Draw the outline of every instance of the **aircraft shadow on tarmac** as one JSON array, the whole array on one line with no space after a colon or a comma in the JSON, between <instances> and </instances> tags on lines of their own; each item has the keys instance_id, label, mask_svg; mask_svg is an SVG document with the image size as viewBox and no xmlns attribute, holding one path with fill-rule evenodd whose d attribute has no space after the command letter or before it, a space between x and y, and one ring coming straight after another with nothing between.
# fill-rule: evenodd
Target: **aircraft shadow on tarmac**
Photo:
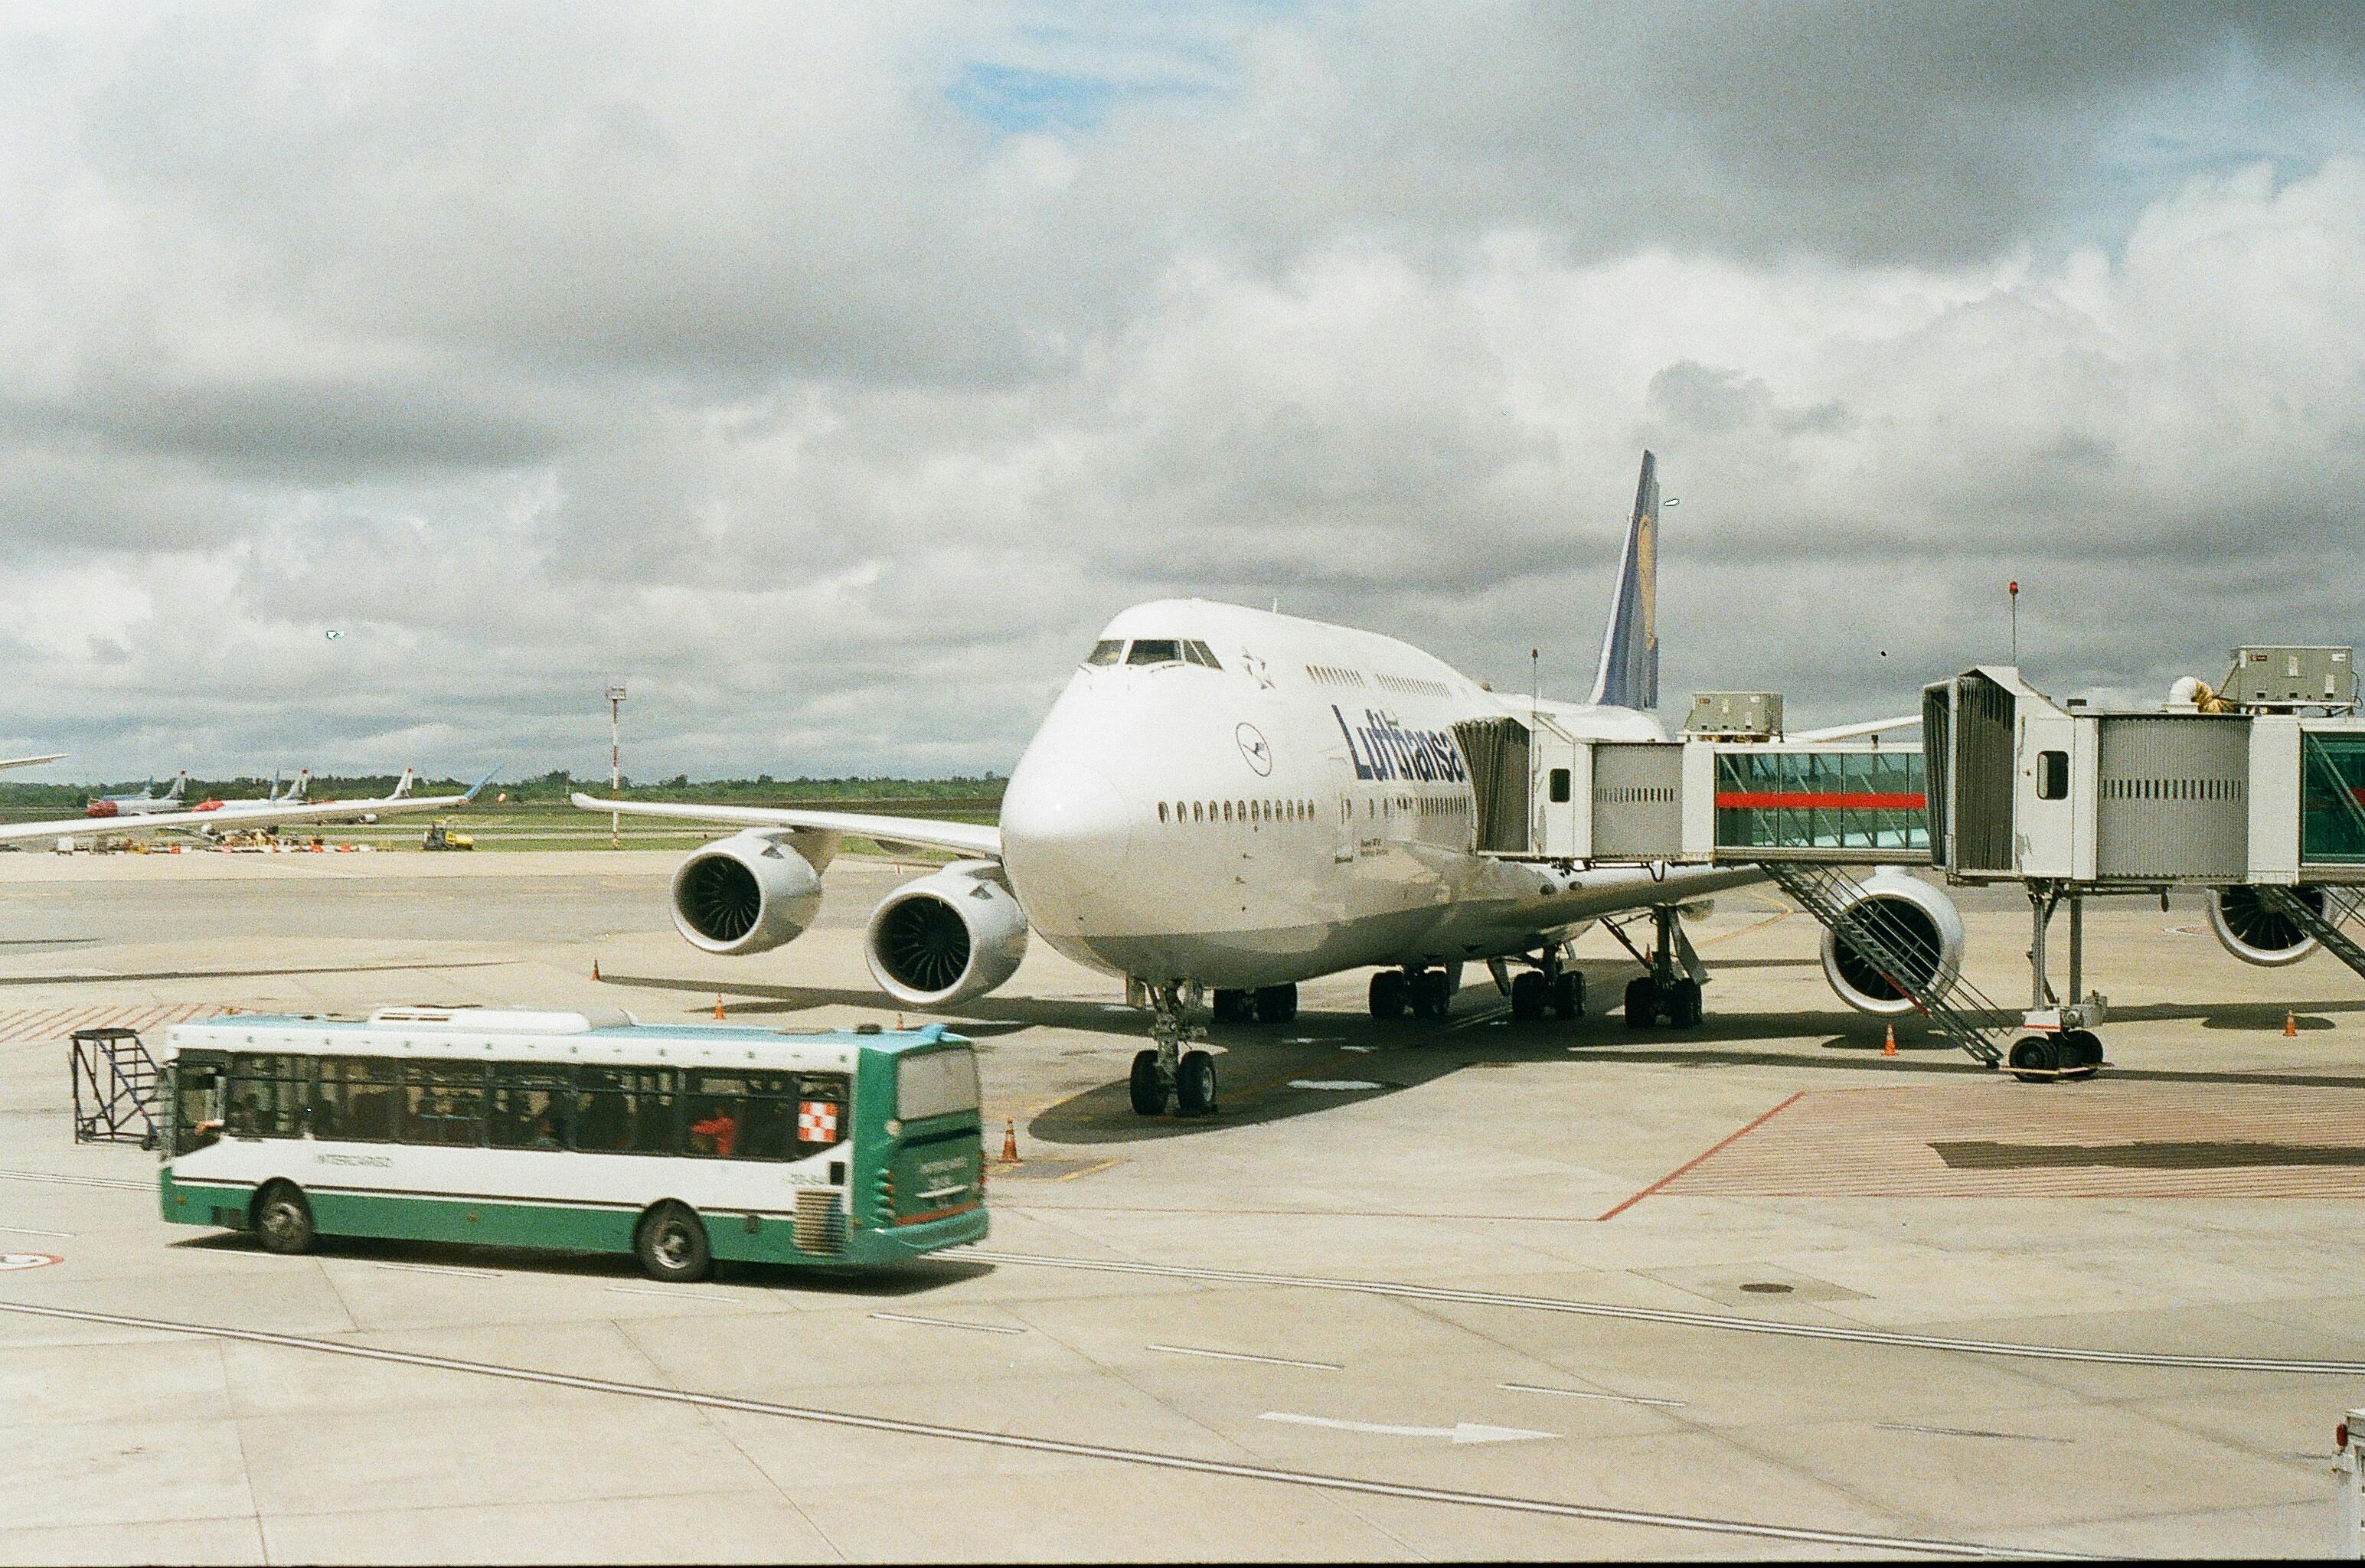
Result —
<instances>
[{"instance_id":1,"label":"aircraft shadow on tarmac","mask_svg":"<svg viewBox=\"0 0 2365 1568\"><path fill-rule=\"evenodd\" d=\"M1582 1021L1516 1023L1483 978L1464 989L1448 1023L1375 1022L1362 1013L1303 1013L1292 1024L1227 1025L1213 1040L1223 1047L1218 1114L1211 1118L1143 1117L1133 1113L1124 1072L1149 1034L1147 1014L1094 1002L991 995L952 1014L906 1013L937 1019L981 1041L1040 1026L1099 1036L1109 1042L1111 1078L1031 1116L1029 1137L1075 1146L1143 1143L1316 1114L1425 1084L1464 1069L1546 1061L1579 1067L1671 1066L1698 1070L1753 1067L1806 1067L1850 1073L1985 1078L1995 1073L1909 1020L1894 1058L1882 1054L1882 1021L1857 1016L1850 1030L1833 1033L1833 1009L1710 1015L1683 1032L1629 1032L1617 1011L1589 1012ZM874 990L735 984L722 987L734 1018L780 1017L827 1006L879 1009L887 1000ZM2112 1025L2198 1020L2205 1028L2281 1032L2288 1007L2265 1003L2158 1003L2113 1009ZM2365 1088L2365 1063L2357 1073L2113 1068L2114 1077L2180 1081ZM610 975L602 983L712 997L717 982L701 978ZM1618 995L1632 966L1586 964L1589 989L1597 998ZM2365 1011L2365 1000L2296 1002L2302 1027L2330 1027L2317 1014ZM1293 1081L1370 1084L1359 1089L1295 1088ZM1761 960L1757 968L1815 963L1809 958ZM1783 1040L1812 1044L1813 1050L1781 1049ZM1342 1044L1371 1047L1367 1052L1341 1053Z\"/></svg>"},{"instance_id":2,"label":"aircraft shadow on tarmac","mask_svg":"<svg viewBox=\"0 0 2365 1568\"><path fill-rule=\"evenodd\" d=\"M487 1269L512 1274L648 1282L631 1255L550 1252L447 1243L370 1238L322 1236L310 1256L323 1260L438 1268ZM715 1279L721 1283L795 1289L808 1293L868 1299L893 1299L919 1294L993 1272L992 1264L939 1257L862 1269L716 1261ZM250 1234L223 1231L169 1243L180 1249L262 1254L262 1245Z\"/></svg>"}]
</instances>

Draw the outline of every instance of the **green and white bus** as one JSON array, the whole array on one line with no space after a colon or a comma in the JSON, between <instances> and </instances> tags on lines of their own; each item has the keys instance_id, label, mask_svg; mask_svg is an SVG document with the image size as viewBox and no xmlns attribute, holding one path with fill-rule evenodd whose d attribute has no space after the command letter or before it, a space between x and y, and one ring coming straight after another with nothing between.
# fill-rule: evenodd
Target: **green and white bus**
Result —
<instances>
[{"instance_id":1,"label":"green and white bus","mask_svg":"<svg viewBox=\"0 0 2365 1568\"><path fill-rule=\"evenodd\" d=\"M361 1236L634 1254L654 1279L701 1279L716 1259L840 1266L886 1264L987 1236L976 1058L970 1043L938 1026L799 1035L748 1025L643 1025L629 1014L461 1007L383 1008L364 1020L236 1014L172 1027L166 1036L162 1215L169 1221L254 1231L271 1251L302 1253L320 1236Z\"/></svg>"}]
</instances>

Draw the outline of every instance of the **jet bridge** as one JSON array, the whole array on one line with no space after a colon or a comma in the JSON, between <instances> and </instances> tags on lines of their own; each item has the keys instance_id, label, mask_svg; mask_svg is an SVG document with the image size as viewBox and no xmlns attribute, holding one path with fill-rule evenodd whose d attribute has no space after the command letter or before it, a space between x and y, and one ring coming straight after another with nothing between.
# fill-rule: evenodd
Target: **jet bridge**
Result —
<instances>
[{"instance_id":1,"label":"jet bridge","mask_svg":"<svg viewBox=\"0 0 2365 1568\"><path fill-rule=\"evenodd\" d=\"M1496 721L1505 732L1490 751L1470 754L1480 798L1481 851L1565 864L1755 865L1831 930L1839 944L1971 1055L2030 1079L2090 1075L2101 1064L2105 998L2084 991L2082 905L2087 897L2209 889L2220 937L2248 962L2282 963L2320 946L2365 977L2365 949L2343 927L2365 903L2365 738L2348 649L2239 649L2223 696L2196 681L2180 682L2177 701L2154 710L2110 711L2046 696L2010 666L1979 666L1924 689L1922 745L1862 739L1788 740L1770 694L1703 694L1686 738L1664 742L1581 741L1548 719ZM2019 884L2029 896L2033 918L2030 1005L2016 1019L1932 957L1926 936L1887 914L1850 867L1931 865L1956 885ZM2046 935L2062 904L2068 912L2067 1002L2049 980Z\"/></svg>"}]
</instances>

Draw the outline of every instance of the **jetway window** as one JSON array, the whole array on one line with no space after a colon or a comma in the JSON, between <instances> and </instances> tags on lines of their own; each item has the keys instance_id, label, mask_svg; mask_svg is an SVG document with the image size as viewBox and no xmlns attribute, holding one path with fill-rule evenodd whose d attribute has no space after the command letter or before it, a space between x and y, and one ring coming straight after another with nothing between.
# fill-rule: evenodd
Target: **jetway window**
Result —
<instances>
[{"instance_id":1,"label":"jetway window","mask_svg":"<svg viewBox=\"0 0 2365 1568\"><path fill-rule=\"evenodd\" d=\"M1090 666L1112 666L1121 662L1125 645L1122 640L1104 639L1095 643L1085 662Z\"/></svg>"},{"instance_id":2,"label":"jetway window","mask_svg":"<svg viewBox=\"0 0 2365 1568\"><path fill-rule=\"evenodd\" d=\"M1173 639L1140 639L1133 642L1126 661L1129 666L1145 666L1181 661L1181 644Z\"/></svg>"},{"instance_id":3,"label":"jetway window","mask_svg":"<svg viewBox=\"0 0 2365 1568\"><path fill-rule=\"evenodd\" d=\"M1807 752L1752 746L1718 755L1715 842L1721 847L1923 849L1928 845L1928 822L1922 754L1900 748Z\"/></svg>"},{"instance_id":4,"label":"jetway window","mask_svg":"<svg viewBox=\"0 0 2365 1568\"><path fill-rule=\"evenodd\" d=\"M2068 756L2065 750L2043 750L2038 753L2037 795L2040 800L2052 801L2068 799Z\"/></svg>"},{"instance_id":5,"label":"jetway window","mask_svg":"<svg viewBox=\"0 0 2365 1568\"><path fill-rule=\"evenodd\" d=\"M1556 804L1568 803L1571 798L1571 770L1564 767L1555 767L1549 772L1550 801Z\"/></svg>"},{"instance_id":6,"label":"jetway window","mask_svg":"<svg viewBox=\"0 0 2365 1568\"><path fill-rule=\"evenodd\" d=\"M2301 858L2303 863L2365 865L2365 734L2302 733Z\"/></svg>"}]
</instances>

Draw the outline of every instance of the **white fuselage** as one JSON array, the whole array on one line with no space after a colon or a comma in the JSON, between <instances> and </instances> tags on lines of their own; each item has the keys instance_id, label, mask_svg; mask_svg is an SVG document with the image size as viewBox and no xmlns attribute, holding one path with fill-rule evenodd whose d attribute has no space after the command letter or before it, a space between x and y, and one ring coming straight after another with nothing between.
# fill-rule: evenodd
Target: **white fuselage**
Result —
<instances>
[{"instance_id":1,"label":"white fuselage","mask_svg":"<svg viewBox=\"0 0 2365 1568\"><path fill-rule=\"evenodd\" d=\"M1380 634L1214 602L1168 599L1124 610L1101 635L1125 646L1118 661L1081 667L1014 770L1000 819L1004 868L1033 929L1060 952L1097 969L1148 980L1241 988L1293 982L1358 966L1456 962L1531 952L1606 913L1680 902L1754 879L1754 871L1586 868L1508 859L1475 852L1476 801L1452 728L1459 722L1529 716L1532 705L1581 740L1664 740L1658 723L1635 710L1543 702L1493 692L1415 647ZM1168 639L1210 651L1216 664L1157 657Z\"/></svg>"}]
</instances>

